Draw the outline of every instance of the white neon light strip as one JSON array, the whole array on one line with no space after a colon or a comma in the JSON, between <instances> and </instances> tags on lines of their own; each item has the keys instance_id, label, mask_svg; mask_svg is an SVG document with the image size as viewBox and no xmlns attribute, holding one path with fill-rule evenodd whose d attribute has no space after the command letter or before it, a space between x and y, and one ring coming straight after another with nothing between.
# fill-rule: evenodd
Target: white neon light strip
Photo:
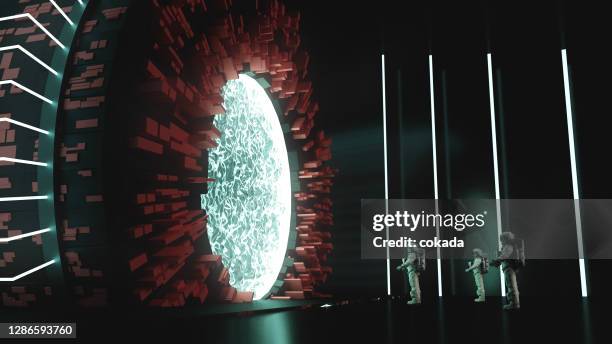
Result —
<instances>
[{"instance_id":1,"label":"white neon light strip","mask_svg":"<svg viewBox=\"0 0 612 344\"><path fill-rule=\"evenodd\" d=\"M84 4L82 0L78 0L79 4L83 5Z\"/></svg>"},{"instance_id":2,"label":"white neon light strip","mask_svg":"<svg viewBox=\"0 0 612 344\"><path fill-rule=\"evenodd\" d=\"M12 158L6 157L0 157L0 161L4 161L16 163L33 165L40 166L47 166L48 164L46 163L34 161L19 159Z\"/></svg>"},{"instance_id":3,"label":"white neon light strip","mask_svg":"<svg viewBox=\"0 0 612 344\"><path fill-rule=\"evenodd\" d=\"M46 130L41 129L27 124L19 121L17 121L7 117L0 117L0 122L8 122L13 124L19 126L35 131L48 135L50 132Z\"/></svg>"},{"instance_id":4,"label":"white neon light strip","mask_svg":"<svg viewBox=\"0 0 612 344\"><path fill-rule=\"evenodd\" d=\"M0 202L15 201L33 200L37 200L48 199L48 196L19 196L15 197L0 197Z\"/></svg>"},{"instance_id":5,"label":"white neon light strip","mask_svg":"<svg viewBox=\"0 0 612 344\"><path fill-rule=\"evenodd\" d=\"M388 188L388 167L387 144L387 130L386 107L386 93L385 62L385 58L384 54L381 54L381 61L382 83L382 100L383 122L383 129L384 151L384 180L386 207L386 213L388 210L388 199L389 195ZM387 293L389 295L391 295L391 287L390 266L389 249L387 246L386 253L387 257L386 262ZM386 234L388 240L388 228L386 228Z\"/></svg>"},{"instance_id":6,"label":"white neon light strip","mask_svg":"<svg viewBox=\"0 0 612 344\"><path fill-rule=\"evenodd\" d=\"M2 80L1 82L0 80L0 85L11 84L19 88L36 97L50 104L54 103L49 99L28 88L13 80Z\"/></svg>"},{"instance_id":7,"label":"white neon light strip","mask_svg":"<svg viewBox=\"0 0 612 344\"><path fill-rule=\"evenodd\" d=\"M37 26L59 46L63 49L67 48L53 35L29 13L20 13L22 14L11 15L13 16L2 17L0 18L0 22L2 21L6 21L13 20L21 18L28 18Z\"/></svg>"},{"instance_id":8,"label":"white neon light strip","mask_svg":"<svg viewBox=\"0 0 612 344\"><path fill-rule=\"evenodd\" d=\"M434 88L433 75L433 58L431 54L428 56L429 64L429 77L430 99L431 119L432 141L433 167L433 178L436 215L439 211L438 206L439 193L438 195L438 182L437 159L436 133L435 114ZM438 295L441 298L443 294L442 287L442 274L441 267L440 248L437 248L437 273ZM436 221L436 236L439 237L439 225Z\"/></svg>"},{"instance_id":9,"label":"white neon light strip","mask_svg":"<svg viewBox=\"0 0 612 344\"><path fill-rule=\"evenodd\" d=\"M64 18L71 26L74 26L74 23L63 10L54 0L49 0L51 3L56 9Z\"/></svg>"},{"instance_id":10,"label":"white neon light strip","mask_svg":"<svg viewBox=\"0 0 612 344\"><path fill-rule=\"evenodd\" d=\"M496 206L498 237L502 232L501 205L498 160L498 152L496 128L496 118L494 96L493 76L492 69L492 57L490 53L487 53L487 61L488 81L489 91L490 113L493 160ZM500 270L501 295L505 298L506 292L503 271Z\"/></svg>"},{"instance_id":11,"label":"white neon light strip","mask_svg":"<svg viewBox=\"0 0 612 344\"><path fill-rule=\"evenodd\" d=\"M40 65L55 75L58 75L58 72L38 58L26 49L20 45L10 45L12 46L8 46L0 47L0 52L5 51L17 49L19 50L28 56Z\"/></svg>"},{"instance_id":12,"label":"white neon light strip","mask_svg":"<svg viewBox=\"0 0 612 344\"><path fill-rule=\"evenodd\" d=\"M53 259L49 261L22 273L13 277L0 277L0 282L13 282L33 273L55 263L55 259Z\"/></svg>"},{"instance_id":13,"label":"white neon light strip","mask_svg":"<svg viewBox=\"0 0 612 344\"><path fill-rule=\"evenodd\" d=\"M0 238L0 243L4 243L32 236L48 232L52 229L48 228L45 228L27 233L17 235L9 237L4 238Z\"/></svg>"},{"instance_id":14,"label":"white neon light strip","mask_svg":"<svg viewBox=\"0 0 612 344\"><path fill-rule=\"evenodd\" d=\"M567 54L566 49L561 49L563 74L565 103L568 129L568 135L570 155L573 194L575 213L577 239L578 243L581 290L582 297L588 297L588 292L583 247L582 227L580 205L579 203L580 195L578 182L577 169L573 120L572 101L571 96L569 74L569 70L567 60Z\"/></svg>"}]
</instances>

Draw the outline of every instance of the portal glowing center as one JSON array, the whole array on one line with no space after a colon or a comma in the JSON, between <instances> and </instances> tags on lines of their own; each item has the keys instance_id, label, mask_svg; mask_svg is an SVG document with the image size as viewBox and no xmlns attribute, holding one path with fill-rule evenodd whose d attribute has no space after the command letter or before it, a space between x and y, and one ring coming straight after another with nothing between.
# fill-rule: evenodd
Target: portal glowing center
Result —
<instances>
[{"instance_id":1,"label":"portal glowing center","mask_svg":"<svg viewBox=\"0 0 612 344\"><path fill-rule=\"evenodd\" d=\"M230 284L240 291L254 291L254 299L265 297L277 279L286 255L291 213L291 184L288 159L283 133L276 111L264 88L254 79L242 73L238 79L228 81L222 90L226 113L214 116L214 124L222 133L217 147L209 151L208 176L216 180L209 185L208 193L201 196L201 205L208 215L207 234L214 254L220 255L230 274Z\"/></svg>"}]
</instances>

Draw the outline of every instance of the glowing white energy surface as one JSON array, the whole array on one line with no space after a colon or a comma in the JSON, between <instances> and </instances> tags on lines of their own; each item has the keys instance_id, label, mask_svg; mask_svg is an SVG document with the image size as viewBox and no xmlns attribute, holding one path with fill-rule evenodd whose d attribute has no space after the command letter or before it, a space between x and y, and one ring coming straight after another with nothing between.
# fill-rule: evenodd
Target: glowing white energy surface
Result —
<instances>
[{"instance_id":1,"label":"glowing white energy surface","mask_svg":"<svg viewBox=\"0 0 612 344\"><path fill-rule=\"evenodd\" d=\"M207 233L214 254L220 255L230 274L230 284L240 291L254 291L254 299L260 299L266 296L277 279L286 255L291 213L291 184L287 152L283 134L276 111L264 88L254 79L242 73L238 79L228 81L222 91L226 113L215 115L214 124L222 134L217 147L209 150L208 176L216 180L209 185L208 193L201 195L201 207L209 214Z\"/></svg>"}]
</instances>

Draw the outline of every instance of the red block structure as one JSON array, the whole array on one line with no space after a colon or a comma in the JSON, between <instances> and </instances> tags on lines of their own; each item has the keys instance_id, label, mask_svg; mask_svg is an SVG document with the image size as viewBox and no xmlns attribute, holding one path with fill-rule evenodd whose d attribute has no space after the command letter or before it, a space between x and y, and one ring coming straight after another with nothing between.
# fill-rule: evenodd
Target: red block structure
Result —
<instances>
[{"instance_id":1,"label":"red block structure","mask_svg":"<svg viewBox=\"0 0 612 344\"><path fill-rule=\"evenodd\" d=\"M136 304L163 307L177 307L208 302L244 303L253 301L253 291L234 289L220 256L211 254L206 235L208 216L200 207L200 196L214 180L208 177L208 150L217 148L217 139L223 135L213 124L214 116L224 114L222 87L241 73L250 72L270 82L269 94L279 103L281 119L287 126L286 140L298 150L298 182L301 189L295 190L296 242L287 253L290 266L284 271L284 284L272 298L299 299L324 296L315 291L331 272L326 260L332 249L330 229L333 223L329 194L336 171L328 165L331 155L331 141L314 124L320 110L312 82L308 78L309 54L300 47L300 13L290 11L279 1L254 2L256 8L247 14L233 9L230 1L220 0L140 1L103 1L90 2L85 19L78 25L79 35L73 44L60 98L55 169L57 173L57 232L61 245L67 291L78 304L85 306L104 306L111 302L113 290L129 290L128 298ZM152 39L135 42L134 57L122 54L119 33L129 35L136 16L126 15L137 6L146 6L150 31L140 33ZM54 293L45 285L2 289L2 305L25 306ZM0 122L0 156L19 158L17 143L20 132L6 122ZM22 35L29 43L53 46L34 26L22 24L0 31L0 39ZM25 71L14 65L13 52L6 52L0 57L0 74L3 79L17 79ZM25 11L41 19L59 15L48 2L25 5ZM15 214L2 212L0 216L0 230L10 235L22 233L25 228L15 228L10 222ZM17 184L15 177L0 176L0 190L11 190ZM16 253L6 250L0 258L0 267L13 265ZM26 158L38 161L38 141L31 142ZM15 86L0 89L0 98L24 92ZM27 187L35 194L40 186L35 179L27 179ZM31 237L31 246L40 250L41 240L40 235ZM13 167L13 162L0 162L0 167Z\"/></svg>"}]
</instances>

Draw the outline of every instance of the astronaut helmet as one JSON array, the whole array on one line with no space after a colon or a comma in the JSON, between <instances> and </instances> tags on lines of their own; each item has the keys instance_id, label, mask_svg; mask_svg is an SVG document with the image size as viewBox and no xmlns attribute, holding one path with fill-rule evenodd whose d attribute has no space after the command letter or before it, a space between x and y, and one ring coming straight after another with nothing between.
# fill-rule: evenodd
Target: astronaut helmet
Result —
<instances>
[{"instance_id":1,"label":"astronaut helmet","mask_svg":"<svg viewBox=\"0 0 612 344\"><path fill-rule=\"evenodd\" d=\"M503 244L511 244L515 241L515 237L514 233L510 232L502 232L500 235L500 242Z\"/></svg>"}]
</instances>

